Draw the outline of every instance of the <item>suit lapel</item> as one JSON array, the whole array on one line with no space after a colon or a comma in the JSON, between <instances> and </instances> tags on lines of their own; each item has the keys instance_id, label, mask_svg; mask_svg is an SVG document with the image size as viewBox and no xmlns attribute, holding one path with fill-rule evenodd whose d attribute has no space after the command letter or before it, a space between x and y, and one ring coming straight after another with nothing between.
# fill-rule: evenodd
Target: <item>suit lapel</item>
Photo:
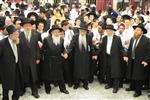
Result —
<instances>
[{"instance_id":1,"label":"suit lapel","mask_svg":"<svg viewBox=\"0 0 150 100\"><path fill-rule=\"evenodd\" d=\"M110 54L112 54L113 46L114 48L115 39L115 35L113 35L111 47Z\"/></svg>"},{"instance_id":2,"label":"suit lapel","mask_svg":"<svg viewBox=\"0 0 150 100\"><path fill-rule=\"evenodd\" d=\"M144 39L143 35L140 39L138 44L137 45L135 50L139 48L139 46L140 48L143 43L143 37Z\"/></svg>"},{"instance_id":3,"label":"suit lapel","mask_svg":"<svg viewBox=\"0 0 150 100\"><path fill-rule=\"evenodd\" d=\"M23 40L23 42L24 40L27 45L29 48L29 43L27 39L26 40L25 32L23 32L22 36Z\"/></svg>"},{"instance_id":4,"label":"suit lapel","mask_svg":"<svg viewBox=\"0 0 150 100\"><path fill-rule=\"evenodd\" d=\"M6 38L6 45L8 46L7 49L9 51L10 51L14 58L15 60L15 56L12 48L10 43L9 42L8 38Z\"/></svg>"},{"instance_id":5,"label":"suit lapel","mask_svg":"<svg viewBox=\"0 0 150 100\"><path fill-rule=\"evenodd\" d=\"M34 40L33 36L34 38L34 33L31 32L31 35L29 43L29 47L31 47L31 45Z\"/></svg>"},{"instance_id":6,"label":"suit lapel","mask_svg":"<svg viewBox=\"0 0 150 100\"><path fill-rule=\"evenodd\" d=\"M108 39L107 35L105 38L104 36L103 43L105 45L103 45L105 53L107 49L107 37Z\"/></svg>"}]
</instances>

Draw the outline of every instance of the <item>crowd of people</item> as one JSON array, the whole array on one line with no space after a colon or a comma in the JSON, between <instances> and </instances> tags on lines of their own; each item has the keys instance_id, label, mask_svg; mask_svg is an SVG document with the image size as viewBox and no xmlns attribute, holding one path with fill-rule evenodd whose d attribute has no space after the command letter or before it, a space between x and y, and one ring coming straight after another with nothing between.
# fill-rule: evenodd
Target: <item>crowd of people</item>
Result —
<instances>
[{"instance_id":1,"label":"crowd of people","mask_svg":"<svg viewBox=\"0 0 150 100\"><path fill-rule=\"evenodd\" d=\"M24 95L26 91L26 87L30 87L32 92L31 94L36 98L40 97L38 90L44 85L46 94L50 94L52 84L56 87L59 86L60 92L67 94L69 94L66 85L70 88L77 89L82 85L85 90L89 90L88 83L92 84L95 79L99 81L100 85L105 84L105 89L113 88L113 93L117 93L119 89L123 87L123 84L129 84L129 88L126 88L126 91L135 91L134 97L139 97L142 93L143 88L149 90L150 70L150 8L144 11L140 6L133 10L131 6L127 6L125 10L119 11L112 10L111 4L103 11L97 11L95 4L87 4L83 5L79 4L66 4L68 3L52 4L48 3L41 5L38 1L28 4L23 1L19 3L11 2L1 4L0 9L0 77L2 85L2 100L9 100L9 90L13 90L12 100L19 100L19 97Z\"/></svg>"}]
</instances>

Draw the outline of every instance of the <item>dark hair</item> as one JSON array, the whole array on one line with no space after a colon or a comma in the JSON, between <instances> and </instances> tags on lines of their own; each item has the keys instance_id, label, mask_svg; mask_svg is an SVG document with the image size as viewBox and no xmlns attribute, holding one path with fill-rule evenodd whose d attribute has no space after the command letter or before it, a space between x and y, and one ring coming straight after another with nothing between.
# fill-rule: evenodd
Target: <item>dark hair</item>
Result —
<instances>
[{"instance_id":1,"label":"dark hair","mask_svg":"<svg viewBox=\"0 0 150 100\"><path fill-rule=\"evenodd\" d=\"M125 26L122 22L118 27L122 26L125 27Z\"/></svg>"}]
</instances>

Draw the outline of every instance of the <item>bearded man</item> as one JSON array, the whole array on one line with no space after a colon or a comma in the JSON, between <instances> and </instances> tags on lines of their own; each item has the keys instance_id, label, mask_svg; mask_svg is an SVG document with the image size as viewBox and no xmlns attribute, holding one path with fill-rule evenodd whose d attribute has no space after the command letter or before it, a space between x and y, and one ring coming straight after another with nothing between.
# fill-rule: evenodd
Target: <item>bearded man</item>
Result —
<instances>
[{"instance_id":1,"label":"bearded man","mask_svg":"<svg viewBox=\"0 0 150 100\"><path fill-rule=\"evenodd\" d=\"M42 77L44 81L45 86L45 90L47 94L50 94L51 88L50 84L53 83L58 83L60 90L63 93L68 94L70 93L66 90L63 74L63 62L64 58L67 58L67 56L63 56L64 48L63 44L64 40L60 37L60 32L63 30L57 26L54 25L52 28L52 29L49 30L49 34L52 34L50 35L46 38L45 37L42 49L44 53L44 62L43 62L44 64L42 68Z\"/></svg>"}]
</instances>

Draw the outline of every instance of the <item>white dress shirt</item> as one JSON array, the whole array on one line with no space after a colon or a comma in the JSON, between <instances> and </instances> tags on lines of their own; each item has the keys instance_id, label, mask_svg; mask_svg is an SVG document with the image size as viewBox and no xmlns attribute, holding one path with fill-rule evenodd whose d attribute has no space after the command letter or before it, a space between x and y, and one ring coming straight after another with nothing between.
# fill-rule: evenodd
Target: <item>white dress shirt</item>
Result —
<instances>
[{"instance_id":1,"label":"white dress shirt","mask_svg":"<svg viewBox=\"0 0 150 100\"><path fill-rule=\"evenodd\" d=\"M65 31L64 42L64 46L66 50L68 46L69 46L71 41L74 34L75 33L71 30L69 29Z\"/></svg>"},{"instance_id":2,"label":"white dress shirt","mask_svg":"<svg viewBox=\"0 0 150 100\"><path fill-rule=\"evenodd\" d=\"M124 30L123 34L123 38L122 39L123 43L122 44L125 49L128 49L130 42L131 39L134 35L134 31L132 27L128 27L130 28Z\"/></svg>"},{"instance_id":3,"label":"white dress shirt","mask_svg":"<svg viewBox=\"0 0 150 100\"><path fill-rule=\"evenodd\" d=\"M15 61L17 64L18 60L18 52L17 48L16 43L14 43L9 37L8 39L10 44L14 54L15 58Z\"/></svg>"},{"instance_id":4,"label":"white dress shirt","mask_svg":"<svg viewBox=\"0 0 150 100\"><path fill-rule=\"evenodd\" d=\"M109 56L111 54L111 50L113 38L113 34L112 36L107 36L107 44L106 48L106 52Z\"/></svg>"}]
</instances>

